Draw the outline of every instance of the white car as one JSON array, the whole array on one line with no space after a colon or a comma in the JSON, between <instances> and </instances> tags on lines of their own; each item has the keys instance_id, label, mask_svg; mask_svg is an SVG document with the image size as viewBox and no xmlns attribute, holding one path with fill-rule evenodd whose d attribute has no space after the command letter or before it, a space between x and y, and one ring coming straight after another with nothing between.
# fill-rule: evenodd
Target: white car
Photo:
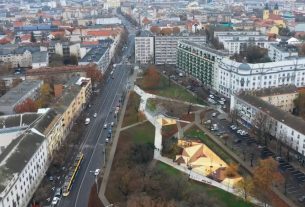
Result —
<instances>
[{"instance_id":1,"label":"white car","mask_svg":"<svg viewBox=\"0 0 305 207\"><path fill-rule=\"evenodd\" d=\"M214 99L214 95L210 94L209 97L213 99Z\"/></svg>"},{"instance_id":2,"label":"white car","mask_svg":"<svg viewBox=\"0 0 305 207\"><path fill-rule=\"evenodd\" d=\"M96 118L97 117L97 113L94 113L93 117Z\"/></svg>"},{"instance_id":3,"label":"white car","mask_svg":"<svg viewBox=\"0 0 305 207\"><path fill-rule=\"evenodd\" d=\"M221 100L221 101L225 102L226 100L226 99L222 97Z\"/></svg>"},{"instance_id":4,"label":"white car","mask_svg":"<svg viewBox=\"0 0 305 207\"><path fill-rule=\"evenodd\" d=\"M109 143L109 139L107 137L105 140L106 143Z\"/></svg>"},{"instance_id":5,"label":"white car","mask_svg":"<svg viewBox=\"0 0 305 207\"><path fill-rule=\"evenodd\" d=\"M95 176L99 175L100 171L100 169L96 169L94 173Z\"/></svg>"},{"instance_id":6,"label":"white car","mask_svg":"<svg viewBox=\"0 0 305 207\"><path fill-rule=\"evenodd\" d=\"M51 204L54 206L56 206L58 203L60 199L61 198L55 197L54 197Z\"/></svg>"},{"instance_id":7,"label":"white car","mask_svg":"<svg viewBox=\"0 0 305 207\"><path fill-rule=\"evenodd\" d=\"M104 129L107 129L107 124L104 124Z\"/></svg>"},{"instance_id":8,"label":"white car","mask_svg":"<svg viewBox=\"0 0 305 207\"><path fill-rule=\"evenodd\" d=\"M214 113L216 112L212 113L212 117L216 117L216 113Z\"/></svg>"},{"instance_id":9,"label":"white car","mask_svg":"<svg viewBox=\"0 0 305 207\"><path fill-rule=\"evenodd\" d=\"M115 126L114 125L114 122L111 122L111 127Z\"/></svg>"}]
</instances>

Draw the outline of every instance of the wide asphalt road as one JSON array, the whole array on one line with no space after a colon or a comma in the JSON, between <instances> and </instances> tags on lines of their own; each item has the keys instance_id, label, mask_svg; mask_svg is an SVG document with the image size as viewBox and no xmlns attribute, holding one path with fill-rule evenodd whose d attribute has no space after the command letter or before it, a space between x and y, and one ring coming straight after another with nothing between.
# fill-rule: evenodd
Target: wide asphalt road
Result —
<instances>
[{"instance_id":1,"label":"wide asphalt road","mask_svg":"<svg viewBox=\"0 0 305 207\"><path fill-rule=\"evenodd\" d=\"M108 129L104 129L104 124L108 124L114 121L114 112L110 113L117 104L118 104L124 90L126 90L126 85L130 69L122 65L118 65L114 72L114 79L109 78L103 89L99 92L102 95L94 102L99 102L94 104L94 108L96 108L97 118L90 117L91 121L89 128L86 135L85 140L81 149L84 155L84 159L77 175L69 196L67 197L63 197L59 205L63 207L86 207L88 202L89 195L91 188L95 181L95 176L91 171L102 168L104 158L103 149L104 151L105 140L108 134Z\"/></svg>"}]
</instances>

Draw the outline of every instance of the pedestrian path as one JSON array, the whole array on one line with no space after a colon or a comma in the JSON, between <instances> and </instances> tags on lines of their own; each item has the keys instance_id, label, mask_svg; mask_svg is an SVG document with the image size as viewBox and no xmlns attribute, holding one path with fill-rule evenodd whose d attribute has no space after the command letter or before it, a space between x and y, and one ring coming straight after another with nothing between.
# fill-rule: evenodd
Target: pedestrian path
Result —
<instances>
[{"instance_id":1,"label":"pedestrian path","mask_svg":"<svg viewBox=\"0 0 305 207\"><path fill-rule=\"evenodd\" d=\"M155 127L155 138L154 143L155 147L154 154L154 159L165 163L189 175L190 179L191 179L220 188L226 191L236 195L242 197L242 195L236 193L232 186L224 186L224 185L206 177L195 172L191 171L184 167L176 164L170 159L161 156L162 146L162 126L157 120L166 117L161 114L153 114L146 110L146 103L149 98L159 98L164 100L177 101L177 100L172 99L164 97L160 97L153 94L150 94L145 92L137 86L134 86L134 90L137 94L141 96L141 100L139 108L139 111L142 111L145 115L148 121L152 123ZM201 124L200 114L204 110L200 110L195 112L195 121L187 124L183 128L177 119L177 124L178 132L174 136L179 138L183 137L183 133L195 125L205 133L206 135L210 137L212 141L220 147L238 163L244 167L250 174L253 174L253 168L239 157L207 129ZM110 153L109 160L106 167L104 175L99 194L99 196L105 206L109 205L109 202L105 196L105 192L111 167L117 144L120 131L137 125L142 123L137 123L120 129L124 116L121 116L118 125L119 130L117 130L114 139L113 146ZM296 205L294 204L277 189L273 191L291 207L296 207ZM122 111L122 115L124 115L129 97L128 93L128 97L125 102ZM259 206L263 206L260 202L255 199L253 199L250 201ZM192 103L180 101L179 102L187 104L191 104ZM201 107L206 107L201 105L197 105Z\"/></svg>"}]
</instances>

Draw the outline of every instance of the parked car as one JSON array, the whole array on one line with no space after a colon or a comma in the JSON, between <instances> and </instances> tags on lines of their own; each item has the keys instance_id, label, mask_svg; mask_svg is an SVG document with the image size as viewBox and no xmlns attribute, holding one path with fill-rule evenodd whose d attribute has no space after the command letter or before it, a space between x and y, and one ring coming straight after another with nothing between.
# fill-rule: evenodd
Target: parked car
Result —
<instances>
[{"instance_id":1,"label":"parked car","mask_svg":"<svg viewBox=\"0 0 305 207\"><path fill-rule=\"evenodd\" d=\"M61 198L55 197L53 197L52 202L51 201L52 206L56 206L58 203L60 199Z\"/></svg>"},{"instance_id":2,"label":"parked car","mask_svg":"<svg viewBox=\"0 0 305 207\"><path fill-rule=\"evenodd\" d=\"M115 126L114 125L114 122L111 122L111 127Z\"/></svg>"},{"instance_id":3,"label":"parked car","mask_svg":"<svg viewBox=\"0 0 305 207\"><path fill-rule=\"evenodd\" d=\"M104 124L104 129L107 129L107 124Z\"/></svg>"},{"instance_id":4,"label":"parked car","mask_svg":"<svg viewBox=\"0 0 305 207\"><path fill-rule=\"evenodd\" d=\"M99 175L100 171L100 169L96 169L94 172L94 175L97 176Z\"/></svg>"},{"instance_id":5,"label":"parked car","mask_svg":"<svg viewBox=\"0 0 305 207\"><path fill-rule=\"evenodd\" d=\"M216 117L216 113L214 113L216 112L212 113L212 117Z\"/></svg>"},{"instance_id":6,"label":"parked car","mask_svg":"<svg viewBox=\"0 0 305 207\"><path fill-rule=\"evenodd\" d=\"M97 113L94 113L93 117L96 118L97 117Z\"/></svg>"},{"instance_id":7,"label":"parked car","mask_svg":"<svg viewBox=\"0 0 305 207\"><path fill-rule=\"evenodd\" d=\"M60 188L56 188L54 196L60 198L62 194L62 189Z\"/></svg>"},{"instance_id":8,"label":"parked car","mask_svg":"<svg viewBox=\"0 0 305 207\"><path fill-rule=\"evenodd\" d=\"M86 118L85 121L85 125L88 125L90 122L90 118Z\"/></svg>"},{"instance_id":9,"label":"parked car","mask_svg":"<svg viewBox=\"0 0 305 207\"><path fill-rule=\"evenodd\" d=\"M235 139L234 142L236 144L241 143L242 140L240 139Z\"/></svg>"},{"instance_id":10,"label":"parked car","mask_svg":"<svg viewBox=\"0 0 305 207\"><path fill-rule=\"evenodd\" d=\"M299 203L300 202L304 202L305 200L305 196L304 195L298 198Z\"/></svg>"}]
</instances>

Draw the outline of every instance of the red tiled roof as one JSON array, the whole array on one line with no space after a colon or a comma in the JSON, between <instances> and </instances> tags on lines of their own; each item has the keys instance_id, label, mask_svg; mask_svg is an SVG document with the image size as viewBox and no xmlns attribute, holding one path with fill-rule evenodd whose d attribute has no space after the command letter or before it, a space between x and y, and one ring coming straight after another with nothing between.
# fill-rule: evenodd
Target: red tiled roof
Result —
<instances>
[{"instance_id":1,"label":"red tiled roof","mask_svg":"<svg viewBox=\"0 0 305 207\"><path fill-rule=\"evenodd\" d=\"M55 37L61 37L65 36L65 32L63 31L55 31L50 33Z\"/></svg>"},{"instance_id":2,"label":"red tiled roof","mask_svg":"<svg viewBox=\"0 0 305 207\"><path fill-rule=\"evenodd\" d=\"M104 37L115 35L116 33L116 31L114 30L101 30L97 31L87 31L87 35L98 36L106 36Z\"/></svg>"},{"instance_id":3,"label":"red tiled roof","mask_svg":"<svg viewBox=\"0 0 305 207\"><path fill-rule=\"evenodd\" d=\"M59 20L54 20L53 22L52 20L52 25L60 26L61 25L61 21Z\"/></svg>"},{"instance_id":4,"label":"red tiled roof","mask_svg":"<svg viewBox=\"0 0 305 207\"><path fill-rule=\"evenodd\" d=\"M283 18L278 15L270 14L269 19L274 20L283 20L281 19Z\"/></svg>"},{"instance_id":5,"label":"red tiled roof","mask_svg":"<svg viewBox=\"0 0 305 207\"><path fill-rule=\"evenodd\" d=\"M84 41L80 44L87 45L98 45L98 41Z\"/></svg>"},{"instance_id":6,"label":"red tiled roof","mask_svg":"<svg viewBox=\"0 0 305 207\"><path fill-rule=\"evenodd\" d=\"M20 37L22 41L29 40L31 38L31 34L23 34L25 35L21 35L21 37Z\"/></svg>"},{"instance_id":7,"label":"red tiled roof","mask_svg":"<svg viewBox=\"0 0 305 207\"><path fill-rule=\"evenodd\" d=\"M4 38L0 39L0 44L7 44L11 42L11 39L10 39L6 37L7 38Z\"/></svg>"},{"instance_id":8,"label":"red tiled roof","mask_svg":"<svg viewBox=\"0 0 305 207\"><path fill-rule=\"evenodd\" d=\"M13 24L14 27L19 27L24 26L24 22L19 21L15 21Z\"/></svg>"}]
</instances>

